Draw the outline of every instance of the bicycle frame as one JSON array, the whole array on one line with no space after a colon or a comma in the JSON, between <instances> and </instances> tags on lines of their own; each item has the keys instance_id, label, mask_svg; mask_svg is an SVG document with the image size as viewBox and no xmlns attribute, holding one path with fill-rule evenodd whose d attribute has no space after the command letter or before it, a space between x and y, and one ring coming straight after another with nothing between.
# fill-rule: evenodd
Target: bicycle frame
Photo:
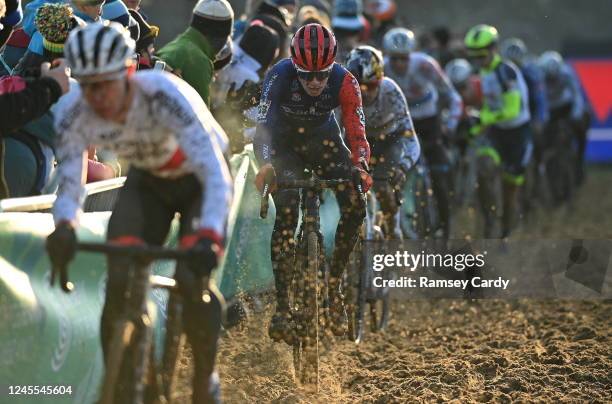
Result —
<instances>
[{"instance_id":1,"label":"bicycle frame","mask_svg":"<svg viewBox=\"0 0 612 404\"><path fill-rule=\"evenodd\" d=\"M326 188L335 188L341 185L349 185L350 180L321 180L314 176L305 180L296 180L278 181L278 189L300 189L300 210L302 214L302 219L297 230L297 243L295 253L295 268L291 282L292 298L292 316L294 320L296 337L293 343L293 354L295 373L302 383L315 384L318 392L319 380L319 330L323 324L319 315L321 306L326 299L322 299L321 290L327 289L321 286L326 284L326 272L324 262L325 257L322 251L323 237L320 231L320 219L319 212L321 191ZM270 187L266 185L262 196L260 215L263 219L267 214L269 191ZM314 344L309 341L312 337Z\"/></svg>"},{"instance_id":2,"label":"bicycle frame","mask_svg":"<svg viewBox=\"0 0 612 404\"><path fill-rule=\"evenodd\" d=\"M154 246L126 246L115 244L81 243L77 245L78 250L111 255L120 255L129 258L128 278L125 295L126 299L125 310L115 321L114 331L111 337L100 401L101 404L114 403L117 383L125 350L133 342L134 334L139 328L144 333L137 341L134 350L133 368L134 398L137 402L142 397L143 391L143 383L146 369L152 369L148 364L152 335L151 324L145 315L149 292L152 288L168 290L171 294L168 310L167 331L162 373L162 383L163 393L169 403L172 389L173 373L180 348L180 337L182 333L180 321L182 305L182 299L173 298L178 290L175 279L149 274L149 267L152 260L167 259L178 261L190 259L194 256L191 251L170 249ZM72 286L68 279L67 268L54 268L54 273L59 271L62 289L67 292L72 291ZM155 378L155 386L159 387ZM156 369L154 376L158 374ZM168 356L169 347L171 352ZM178 335L179 339L174 339Z\"/></svg>"}]
</instances>

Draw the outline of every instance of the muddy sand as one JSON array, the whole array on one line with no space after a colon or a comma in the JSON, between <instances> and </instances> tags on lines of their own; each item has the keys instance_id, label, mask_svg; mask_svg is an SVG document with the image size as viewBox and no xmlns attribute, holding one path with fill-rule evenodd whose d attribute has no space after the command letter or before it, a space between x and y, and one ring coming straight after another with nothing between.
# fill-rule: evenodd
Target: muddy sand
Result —
<instances>
[{"instance_id":1,"label":"muddy sand","mask_svg":"<svg viewBox=\"0 0 612 404\"><path fill-rule=\"evenodd\" d=\"M266 333L270 314L270 309L254 315L238 329L231 329L221 341L218 358L224 403L255 403L264 402L287 403L374 403L455 401L460 402L508 402L512 401L577 402L612 402L612 301L537 301L529 300L507 301L417 300L407 301L395 296L389 328L381 334L366 333L366 340L359 345L338 339L331 342L330 347L322 356L320 393L312 393L298 386L293 377L291 350L286 344L273 344ZM543 213L519 230L516 237L573 238L612 238L612 170L594 169L571 207ZM177 398L179 402L188 402L190 393L189 353L182 358Z\"/></svg>"}]
</instances>

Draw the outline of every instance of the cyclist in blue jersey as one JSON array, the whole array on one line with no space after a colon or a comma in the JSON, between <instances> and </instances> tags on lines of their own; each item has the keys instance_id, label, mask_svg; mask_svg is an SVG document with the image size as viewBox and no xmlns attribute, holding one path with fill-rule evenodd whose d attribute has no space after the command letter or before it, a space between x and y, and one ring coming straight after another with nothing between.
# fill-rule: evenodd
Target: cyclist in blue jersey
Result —
<instances>
[{"instance_id":1,"label":"cyclist in blue jersey","mask_svg":"<svg viewBox=\"0 0 612 404\"><path fill-rule=\"evenodd\" d=\"M365 122L359 85L351 73L335 62L337 47L334 35L322 25L313 23L300 28L293 37L291 45L291 57L280 61L267 73L263 86L258 123L254 143L256 155L261 165L256 182L261 190L266 178L293 179L303 177L305 168L309 167L320 177L329 179L352 178L354 170L360 171L364 191L370 187L371 180L361 165L369 162L370 149L365 137ZM290 315L288 301L288 289L292 268L291 258L294 244L293 235L297 226L299 193L295 190L281 190L277 192L273 189L273 196L276 207L276 217L271 245L271 252L277 297L277 308L270 325L269 334L275 340L292 341ZM346 321L340 280L358 236L359 229L365 216L365 207L354 186L336 191L341 213L335 240L335 249L331 263L329 293L331 304L332 330L337 336L345 332ZM345 129L344 141L333 110L338 107L342 110L342 122Z\"/></svg>"},{"instance_id":2,"label":"cyclist in blue jersey","mask_svg":"<svg viewBox=\"0 0 612 404\"><path fill-rule=\"evenodd\" d=\"M590 125L591 115L583 95L581 85L572 68L566 63L561 55L555 51L546 51L539 57L538 64L543 70L546 83L546 92L550 116L549 124L546 130L550 130L560 121L568 121L578 144L578 158L576 164L576 179L579 184L584 180L584 156L588 129Z\"/></svg>"}]
</instances>

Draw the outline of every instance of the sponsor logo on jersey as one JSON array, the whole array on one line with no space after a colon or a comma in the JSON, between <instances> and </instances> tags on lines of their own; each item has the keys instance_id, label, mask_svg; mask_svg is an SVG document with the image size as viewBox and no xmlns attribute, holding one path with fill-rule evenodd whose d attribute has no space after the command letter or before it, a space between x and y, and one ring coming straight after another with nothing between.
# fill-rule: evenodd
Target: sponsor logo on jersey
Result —
<instances>
[{"instance_id":1,"label":"sponsor logo on jersey","mask_svg":"<svg viewBox=\"0 0 612 404\"><path fill-rule=\"evenodd\" d=\"M356 113L362 126L365 126L365 121L366 123L365 116L362 106L360 106L356 109Z\"/></svg>"}]
</instances>

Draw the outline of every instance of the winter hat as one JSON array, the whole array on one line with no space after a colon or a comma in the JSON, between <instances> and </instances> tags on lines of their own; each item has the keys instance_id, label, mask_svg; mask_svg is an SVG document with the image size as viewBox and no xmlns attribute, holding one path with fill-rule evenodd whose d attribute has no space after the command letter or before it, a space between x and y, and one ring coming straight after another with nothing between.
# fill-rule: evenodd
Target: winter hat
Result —
<instances>
[{"instance_id":1,"label":"winter hat","mask_svg":"<svg viewBox=\"0 0 612 404\"><path fill-rule=\"evenodd\" d=\"M138 11L131 9L129 9L130 16L138 23L140 35L136 43L136 52L138 53L144 51L146 51L149 46L154 43L155 40L159 34L159 27L157 26L148 24L148 23Z\"/></svg>"},{"instance_id":2,"label":"winter hat","mask_svg":"<svg viewBox=\"0 0 612 404\"><path fill-rule=\"evenodd\" d=\"M275 31L259 22L250 25L243 35L239 43L240 48L247 54L257 61L261 65L264 70L270 65L276 56L279 46L279 39L278 35Z\"/></svg>"},{"instance_id":3,"label":"winter hat","mask_svg":"<svg viewBox=\"0 0 612 404\"><path fill-rule=\"evenodd\" d=\"M231 35L234 17L234 13L230 3L226 0L201 0L194 6L191 26L196 29L205 36L216 37L225 37Z\"/></svg>"},{"instance_id":4,"label":"winter hat","mask_svg":"<svg viewBox=\"0 0 612 404\"><path fill-rule=\"evenodd\" d=\"M359 32L365 27L360 17L363 11L363 6L361 0L336 0L334 7L334 15L332 21L332 28L348 31L354 31Z\"/></svg>"},{"instance_id":5,"label":"winter hat","mask_svg":"<svg viewBox=\"0 0 612 404\"><path fill-rule=\"evenodd\" d=\"M120 0L106 0L102 9L102 18L112 21L117 22L125 27L129 30L131 38L135 40L138 40L140 33L138 22L133 18L131 16L126 5Z\"/></svg>"},{"instance_id":6,"label":"winter hat","mask_svg":"<svg viewBox=\"0 0 612 404\"><path fill-rule=\"evenodd\" d=\"M65 3L60 3L56 4L50 3L44 3L37 11L35 18L35 24L38 31L43 38L43 46L45 53L53 57L61 57L63 54L64 44L71 30L76 27L85 25L84 21L73 14L73 9Z\"/></svg>"}]
</instances>

